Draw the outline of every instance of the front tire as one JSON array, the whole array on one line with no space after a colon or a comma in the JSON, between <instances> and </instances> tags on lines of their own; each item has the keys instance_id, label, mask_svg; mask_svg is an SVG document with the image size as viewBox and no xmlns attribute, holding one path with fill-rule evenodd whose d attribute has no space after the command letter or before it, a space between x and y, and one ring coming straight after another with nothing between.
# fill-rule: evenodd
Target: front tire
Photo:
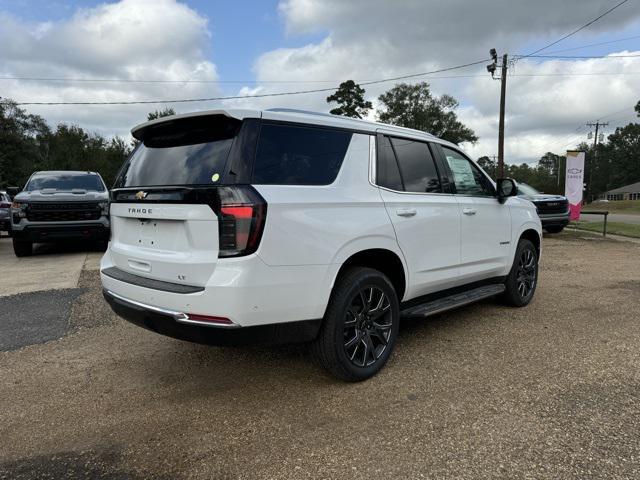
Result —
<instances>
[{"instance_id":1,"label":"front tire","mask_svg":"<svg viewBox=\"0 0 640 480\"><path fill-rule=\"evenodd\" d=\"M13 238L13 246L14 252L17 257L22 257L31 256L33 252L33 243L29 241L18 240L15 238Z\"/></svg>"},{"instance_id":2,"label":"front tire","mask_svg":"<svg viewBox=\"0 0 640 480\"><path fill-rule=\"evenodd\" d=\"M350 269L339 277L333 289L318 338L312 343L312 351L318 362L332 375L343 380L353 382L360 381L370 378L382 369L391 354L397 337L399 325L399 302L395 289L387 277L377 270L359 267Z\"/></svg>"},{"instance_id":3,"label":"front tire","mask_svg":"<svg viewBox=\"0 0 640 480\"><path fill-rule=\"evenodd\" d=\"M544 227L545 231L546 231L551 234L556 234L562 232L564 228L564 226L547 226L549 227Z\"/></svg>"},{"instance_id":4,"label":"front tire","mask_svg":"<svg viewBox=\"0 0 640 480\"><path fill-rule=\"evenodd\" d=\"M538 274L538 252L531 240L521 239L518 244L512 267L510 272L505 282L506 289L503 295L503 298L506 304L517 307L523 307L529 304L534 295L537 284Z\"/></svg>"}]
</instances>

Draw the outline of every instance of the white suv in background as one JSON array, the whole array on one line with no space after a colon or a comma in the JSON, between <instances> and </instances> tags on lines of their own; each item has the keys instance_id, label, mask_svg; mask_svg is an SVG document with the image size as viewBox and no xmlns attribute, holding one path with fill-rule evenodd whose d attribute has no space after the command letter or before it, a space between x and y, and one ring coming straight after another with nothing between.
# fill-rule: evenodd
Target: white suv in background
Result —
<instances>
[{"instance_id":1,"label":"white suv in background","mask_svg":"<svg viewBox=\"0 0 640 480\"><path fill-rule=\"evenodd\" d=\"M499 294L509 305L526 306L535 292L541 245L541 225L533 204L517 197L517 187L511 179L498 180L497 185L455 145L419 131L325 114L278 109L265 111L217 110L162 118L135 127L131 133L141 143L122 167L111 195L111 241L100 268L105 297L116 313L139 326L179 339L216 345L252 342L308 342L320 363L336 376L351 382L368 378L382 368L394 348L400 317L423 317Z\"/></svg>"}]
</instances>

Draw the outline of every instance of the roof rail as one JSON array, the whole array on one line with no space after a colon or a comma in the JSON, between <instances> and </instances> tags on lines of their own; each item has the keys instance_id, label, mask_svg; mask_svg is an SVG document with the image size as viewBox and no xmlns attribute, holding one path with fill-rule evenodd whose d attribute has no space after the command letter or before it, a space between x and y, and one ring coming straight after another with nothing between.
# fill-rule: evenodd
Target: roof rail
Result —
<instances>
[{"instance_id":1,"label":"roof rail","mask_svg":"<svg viewBox=\"0 0 640 480\"><path fill-rule=\"evenodd\" d=\"M340 117L340 116L327 113L298 109L288 108L271 108L266 110L267 111L275 112L290 113L297 113L329 117ZM350 117L347 119L353 120L357 120Z\"/></svg>"},{"instance_id":2,"label":"roof rail","mask_svg":"<svg viewBox=\"0 0 640 480\"><path fill-rule=\"evenodd\" d=\"M381 128L385 128L403 130L414 130L402 127L377 122L359 118L348 117L326 113L305 110L288 108L272 108L264 111L287 113L295 113L326 117L348 121L360 122L370 124L377 125ZM419 132L431 137L436 138L433 134L423 131Z\"/></svg>"}]
</instances>

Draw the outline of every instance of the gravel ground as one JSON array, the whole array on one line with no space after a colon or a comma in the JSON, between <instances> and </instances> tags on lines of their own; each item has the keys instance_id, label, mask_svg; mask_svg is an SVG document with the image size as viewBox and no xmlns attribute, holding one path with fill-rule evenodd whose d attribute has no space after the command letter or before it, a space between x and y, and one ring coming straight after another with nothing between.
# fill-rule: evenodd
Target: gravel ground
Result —
<instances>
[{"instance_id":1,"label":"gravel ground","mask_svg":"<svg viewBox=\"0 0 640 480\"><path fill-rule=\"evenodd\" d=\"M640 245L586 238L569 233L546 238L539 288L530 307L514 310L489 301L419 322L404 322L394 355L382 373L365 383L345 384L332 380L310 363L303 348L214 348L179 342L135 327L115 318L101 298L94 271L82 276L80 286L88 289L72 306L70 322L74 332L59 340L0 354L0 478L86 478L133 479L154 477L206 479L247 478L534 478L639 478L640 472Z\"/></svg>"}]
</instances>

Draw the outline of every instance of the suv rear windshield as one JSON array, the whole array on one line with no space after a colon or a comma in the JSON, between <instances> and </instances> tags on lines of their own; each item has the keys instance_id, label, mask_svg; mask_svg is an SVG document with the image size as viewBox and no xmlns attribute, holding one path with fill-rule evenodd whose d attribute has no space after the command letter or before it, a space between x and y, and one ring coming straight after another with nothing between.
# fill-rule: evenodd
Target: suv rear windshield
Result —
<instances>
[{"instance_id":1,"label":"suv rear windshield","mask_svg":"<svg viewBox=\"0 0 640 480\"><path fill-rule=\"evenodd\" d=\"M214 115L174 120L148 127L143 133L142 141L124 165L116 181L115 188L145 186L188 185L209 185L221 183L230 149L241 124L240 121L219 115Z\"/></svg>"},{"instance_id":2,"label":"suv rear windshield","mask_svg":"<svg viewBox=\"0 0 640 480\"><path fill-rule=\"evenodd\" d=\"M100 177L95 174L73 174L73 175L62 173L57 174L50 174L36 175L31 178L25 187L25 191L31 191L47 189L62 191L80 190L104 192L105 187Z\"/></svg>"}]
</instances>

